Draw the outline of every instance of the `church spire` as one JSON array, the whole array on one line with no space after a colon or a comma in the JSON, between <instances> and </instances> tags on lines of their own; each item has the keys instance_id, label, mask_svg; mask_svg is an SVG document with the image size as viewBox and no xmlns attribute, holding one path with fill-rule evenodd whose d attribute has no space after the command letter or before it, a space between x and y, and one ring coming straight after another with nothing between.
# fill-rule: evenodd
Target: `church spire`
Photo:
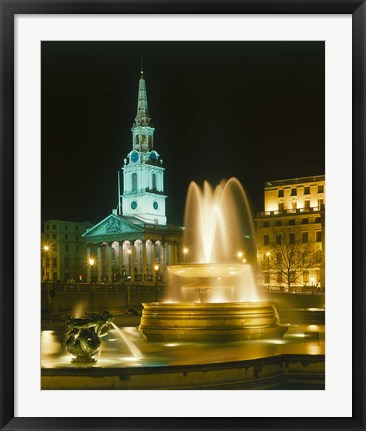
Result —
<instances>
[{"instance_id":1,"label":"church spire","mask_svg":"<svg viewBox=\"0 0 366 431\"><path fill-rule=\"evenodd\" d=\"M143 62L141 59L141 64L140 75L138 95L137 114L135 120L135 126L150 126L151 118L149 117L148 108L147 95L146 88L146 84L143 73Z\"/></svg>"},{"instance_id":2,"label":"church spire","mask_svg":"<svg viewBox=\"0 0 366 431\"><path fill-rule=\"evenodd\" d=\"M149 115L148 108L146 85L144 76L143 63L141 59L141 61L138 94L137 113L131 130L132 134L133 150L145 152L153 150L154 128L152 124L151 119Z\"/></svg>"}]
</instances>

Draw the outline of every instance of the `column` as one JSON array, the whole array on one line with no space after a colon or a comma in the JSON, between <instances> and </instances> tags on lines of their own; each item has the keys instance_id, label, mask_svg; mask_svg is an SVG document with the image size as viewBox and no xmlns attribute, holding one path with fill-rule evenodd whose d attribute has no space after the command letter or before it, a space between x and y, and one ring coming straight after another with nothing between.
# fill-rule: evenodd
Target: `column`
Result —
<instances>
[{"instance_id":1,"label":"column","mask_svg":"<svg viewBox=\"0 0 366 431\"><path fill-rule=\"evenodd\" d=\"M102 245L98 244L97 249L97 282L100 283L102 282L102 257L101 246Z\"/></svg>"},{"instance_id":2,"label":"column","mask_svg":"<svg viewBox=\"0 0 366 431\"><path fill-rule=\"evenodd\" d=\"M151 260L151 265L153 271L156 264L156 247L155 242L152 241L151 246L151 251L152 255Z\"/></svg>"},{"instance_id":3,"label":"column","mask_svg":"<svg viewBox=\"0 0 366 431\"><path fill-rule=\"evenodd\" d=\"M107 270L108 282L111 283L112 281L112 245L111 243L107 243Z\"/></svg>"},{"instance_id":4,"label":"column","mask_svg":"<svg viewBox=\"0 0 366 431\"><path fill-rule=\"evenodd\" d=\"M131 246L130 263L130 269L131 281L135 281L135 246L134 241L131 241Z\"/></svg>"},{"instance_id":5,"label":"column","mask_svg":"<svg viewBox=\"0 0 366 431\"><path fill-rule=\"evenodd\" d=\"M118 246L119 254L119 262L118 262L120 273L120 277L124 277L124 276L126 273L126 269L124 266L124 256L123 241L119 241L119 248Z\"/></svg>"},{"instance_id":6,"label":"column","mask_svg":"<svg viewBox=\"0 0 366 431\"><path fill-rule=\"evenodd\" d=\"M141 245L142 259L142 281L144 281L146 276L146 241L142 241Z\"/></svg>"}]
</instances>

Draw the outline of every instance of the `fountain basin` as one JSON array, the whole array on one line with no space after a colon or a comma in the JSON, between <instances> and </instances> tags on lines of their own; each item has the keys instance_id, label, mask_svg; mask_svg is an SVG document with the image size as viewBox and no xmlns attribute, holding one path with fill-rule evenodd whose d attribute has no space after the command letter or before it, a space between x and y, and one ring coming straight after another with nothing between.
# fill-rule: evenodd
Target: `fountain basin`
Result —
<instances>
[{"instance_id":1,"label":"fountain basin","mask_svg":"<svg viewBox=\"0 0 366 431\"><path fill-rule=\"evenodd\" d=\"M233 277L237 276L243 272L247 269L248 265L243 264L225 263L211 263L194 264L190 263L189 265L184 264L182 265L170 265L168 268L169 271L175 275L185 278L208 278L229 277Z\"/></svg>"},{"instance_id":2,"label":"fountain basin","mask_svg":"<svg viewBox=\"0 0 366 431\"><path fill-rule=\"evenodd\" d=\"M198 303L144 303L139 331L150 342L163 341L183 341L218 342L281 338L288 328L279 325L277 312L273 302L256 302Z\"/></svg>"}]
</instances>

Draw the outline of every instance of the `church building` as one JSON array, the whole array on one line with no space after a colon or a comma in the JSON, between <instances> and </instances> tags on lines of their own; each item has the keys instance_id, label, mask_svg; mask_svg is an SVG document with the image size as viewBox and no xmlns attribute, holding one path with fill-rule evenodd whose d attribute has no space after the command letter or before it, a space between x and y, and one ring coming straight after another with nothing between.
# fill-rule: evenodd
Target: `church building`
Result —
<instances>
[{"instance_id":1,"label":"church building","mask_svg":"<svg viewBox=\"0 0 366 431\"><path fill-rule=\"evenodd\" d=\"M88 260L88 281L95 282L111 282L126 279L133 281L153 282L163 275L167 266L178 262L179 249L183 233L183 227L167 224L166 209L167 197L164 193L164 172L163 161L155 148L154 135L155 130L149 115L146 86L142 66L138 92L137 114L131 130L132 134L132 148L124 160L124 164L122 168L123 186L123 191L121 195L120 172L118 172L118 204L116 209L104 219L86 231L83 235L86 243Z\"/></svg>"}]
</instances>

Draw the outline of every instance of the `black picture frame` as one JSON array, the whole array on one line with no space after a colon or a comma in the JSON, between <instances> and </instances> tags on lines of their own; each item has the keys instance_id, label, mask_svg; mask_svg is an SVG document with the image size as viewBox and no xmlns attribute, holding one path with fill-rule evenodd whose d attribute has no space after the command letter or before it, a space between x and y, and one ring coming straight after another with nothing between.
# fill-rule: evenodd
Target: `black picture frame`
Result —
<instances>
[{"instance_id":1,"label":"black picture frame","mask_svg":"<svg viewBox=\"0 0 366 431\"><path fill-rule=\"evenodd\" d=\"M233 428L254 429L338 429L365 430L365 317L365 285L364 246L365 180L364 176L365 160L365 38L366 8L364 0L227 0L206 1L200 0L114 0L106 1L78 0L74 1L56 0L0 0L1 27L1 124L1 200L0 263L1 285L0 293L1 315L1 373L0 380L1 430L31 430L127 429L229 429ZM65 418L36 418L14 417L14 222L14 18L16 14L130 14L134 13L165 14L240 14L352 14L352 39L353 119L352 123L353 203L352 213L353 229L353 319L353 367L352 380L353 412L350 418L329 417L325 418L298 417L264 418Z\"/></svg>"}]
</instances>

